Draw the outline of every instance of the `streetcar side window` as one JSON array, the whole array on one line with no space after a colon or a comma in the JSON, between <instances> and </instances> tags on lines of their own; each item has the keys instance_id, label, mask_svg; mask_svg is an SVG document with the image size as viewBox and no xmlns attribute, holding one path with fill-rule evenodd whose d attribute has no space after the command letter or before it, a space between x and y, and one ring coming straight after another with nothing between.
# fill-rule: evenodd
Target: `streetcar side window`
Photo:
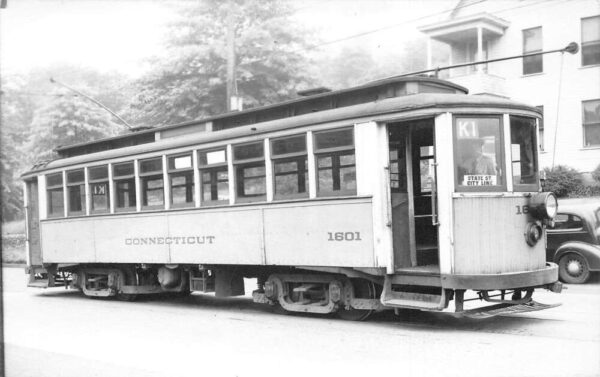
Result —
<instances>
[{"instance_id":1,"label":"streetcar side window","mask_svg":"<svg viewBox=\"0 0 600 377\"><path fill-rule=\"evenodd\" d=\"M317 187L318 196L356 195L356 172L353 128L340 130L319 132L314 134L314 142L318 176Z\"/></svg>"},{"instance_id":2,"label":"streetcar side window","mask_svg":"<svg viewBox=\"0 0 600 377\"><path fill-rule=\"evenodd\" d=\"M194 202L194 176L192 162L192 153L188 153L183 155L168 157L168 170L170 189L170 198L171 204L175 207L186 207L193 206Z\"/></svg>"},{"instance_id":3,"label":"streetcar side window","mask_svg":"<svg viewBox=\"0 0 600 377\"><path fill-rule=\"evenodd\" d=\"M115 205L117 211L128 211L135 210L136 206L136 191L134 171L134 167L133 162L127 162L113 165L113 177L115 192Z\"/></svg>"},{"instance_id":4,"label":"streetcar side window","mask_svg":"<svg viewBox=\"0 0 600 377\"><path fill-rule=\"evenodd\" d=\"M48 210L48 217L60 217L64 216L64 206L63 183L63 176L62 172L58 173L46 175L47 196Z\"/></svg>"},{"instance_id":5,"label":"streetcar side window","mask_svg":"<svg viewBox=\"0 0 600 377\"><path fill-rule=\"evenodd\" d=\"M141 160L139 163L139 171L142 199L142 207L150 209L162 208L164 205L164 185L163 170L162 157L152 158L153 159Z\"/></svg>"},{"instance_id":6,"label":"streetcar side window","mask_svg":"<svg viewBox=\"0 0 600 377\"><path fill-rule=\"evenodd\" d=\"M535 119L516 116L510 116L511 144L511 152L512 172L515 191L537 191L538 174L536 146L536 136Z\"/></svg>"},{"instance_id":7,"label":"streetcar side window","mask_svg":"<svg viewBox=\"0 0 600 377\"><path fill-rule=\"evenodd\" d=\"M101 213L109 211L110 200L108 172L108 165L102 165L88 168L89 191L91 196L91 200L90 202L91 206L90 211L93 213Z\"/></svg>"},{"instance_id":8,"label":"streetcar side window","mask_svg":"<svg viewBox=\"0 0 600 377\"><path fill-rule=\"evenodd\" d=\"M67 179L68 213L70 215L80 215L84 213L86 209L85 186L85 177L83 169L77 169L79 170L67 171L66 175Z\"/></svg>"},{"instance_id":9,"label":"streetcar side window","mask_svg":"<svg viewBox=\"0 0 600 377\"><path fill-rule=\"evenodd\" d=\"M236 195L240 202L246 202L263 201L266 197L266 170L264 156L264 141L247 144L234 146L233 151L236 180Z\"/></svg>"},{"instance_id":10,"label":"streetcar side window","mask_svg":"<svg viewBox=\"0 0 600 377\"><path fill-rule=\"evenodd\" d=\"M220 149L209 151L200 151L198 154L198 163L200 171L202 205L221 205L229 203L229 177L227 161L227 154L225 149Z\"/></svg>"},{"instance_id":11,"label":"streetcar side window","mask_svg":"<svg viewBox=\"0 0 600 377\"><path fill-rule=\"evenodd\" d=\"M455 118L454 138L455 144L455 175L457 190L462 191L503 191L505 187L503 163L503 145L501 123L500 117L486 117L462 116Z\"/></svg>"},{"instance_id":12,"label":"streetcar side window","mask_svg":"<svg viewBox=\"0 0 600 377\"><path fill-rule=\"evenodd\" d=\"M308 197L308 162L307 157L306 134L295 136L275 139L271 141L271 157L273 161L274 181L274 193L275 199L294 198L301 198Z\"/></svg>"}]
</instances>

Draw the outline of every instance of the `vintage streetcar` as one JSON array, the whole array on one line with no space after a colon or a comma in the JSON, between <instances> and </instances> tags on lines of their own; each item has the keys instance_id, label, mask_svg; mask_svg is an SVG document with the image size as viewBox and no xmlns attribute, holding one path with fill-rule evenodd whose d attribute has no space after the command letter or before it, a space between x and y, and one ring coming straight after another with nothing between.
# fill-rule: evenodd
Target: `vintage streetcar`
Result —
<instances>
[{"instance_id":1,"label":"vintage streetcar","mask_svg":"<svg viewBox=\"0 0 600 377\"><path fill-rule=\"evenodd\" d=\"M465 88L439 79L417 76L390 78L339 91L314 90L295 100L175 125L146 129L119 136L56 149L59 159L39 163L24 175L29 287L73 286L92 298L114 296L128 301L145 294L165 293L214 292L217 297L244 295L244 278L256 278L257 286L252 299L288 312L337 313L341 318L360 320L379 310L402 308L452 312L477 317L537 310L551 307L531 300L535 288L560 292L557 266L545 260L545 228L557 212L556 198L550 193L541 193L536 132L541 113L535 108L500 97L468 95ZM479 298L481 306L465 308L466 297Z\"/></svg>"}]
</instances>

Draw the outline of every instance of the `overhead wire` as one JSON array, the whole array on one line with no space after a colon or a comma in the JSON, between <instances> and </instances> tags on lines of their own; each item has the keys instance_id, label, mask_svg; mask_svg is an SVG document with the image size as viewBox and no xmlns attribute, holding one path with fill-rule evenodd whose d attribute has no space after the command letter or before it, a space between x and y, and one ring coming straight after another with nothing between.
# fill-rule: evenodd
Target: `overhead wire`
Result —
<instances>
[{"instance_id":1,"label":"overhead wire","mask_svg":"<svg viewBox=\"0 0 600 377\"><path fill-rule=\"evenodd\" d=\"M285 53L296 53L314 50L324 46L342 42L387 30L402 26L429 18L438 16L485 2L490 0L477 0L477 1L448 9L438 12L403 21L399 23L388 25L378 28L354 34L344 37L316 44L309 46L291 50ZM512 7L496 10L492 13L502 13L508 11L545 3L552 3L554 4L564 2L569 0L541 0L536 2L528 2L524 4ZM272 57L266 57L254 59L237 65L240 66L252 64L270 59Z\"/></svg>"}]
</instances>

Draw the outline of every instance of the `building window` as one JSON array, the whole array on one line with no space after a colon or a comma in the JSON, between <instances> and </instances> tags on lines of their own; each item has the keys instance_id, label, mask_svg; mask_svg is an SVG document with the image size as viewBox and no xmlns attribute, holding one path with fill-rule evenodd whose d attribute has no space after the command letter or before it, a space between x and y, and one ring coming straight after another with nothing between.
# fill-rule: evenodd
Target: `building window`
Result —
<instances>
[{"instance_id":1,"label":"building window","mask_svg":"<svg viewBox=\"0 0 600 377\"><path fill-rule=\"evenodd\" d=\"M109 212L110 199L108 173L108 165L102 165L104 166L90 167L88 171L89 189L91 197L90 203L91 205L90 211L94 213Z\"/></svg>"},{"instance_id":2,"label":"building window","mask_svg":"<svg viewBox=\"0 0 600 377\"><path fill-rule=\"evenodd\" d=\"M338 130L315 133L314 137L315 153L317 162L318 180L318 196L341 195L356 195L356 172L354 146L354 138L353 129Z\"/></svg>"},{"instance_id":3,"label":"building window","mask_svg":"<svg viewBox=\"0 0 600 377\"><path fill-rule=\"evenodd\" d=\"M134 167L133 162L127 162L113 165L113 178L115 190L116 204L116 210L119 211L136 210L136 193L134 171Z\"/></svg>"},{"instance_id":4,"label":"building window","mask_svg":"<svg viewBox=\"0 0 600 377\"><path fill-rule=\"evenodd\" d=\"M236 188L237 198L243 202L260 201L266 199L266 171L264 157L264 143L262 141L249 144L234 146L233 151L236 179Z\"/></svg>"},{"instance_id":5,"label":"building window","mask_svg":"<svg viewBox=\"0 0 600 377\"><path fill-rule=\"evenodd\" d=\"M84 213L86 208L85 189L85 177L83 168L78 170L69 171L66 173L67 179L68 209L68 215L80 215Z\"/></svg>"},{"instance_id":6,"label":"building window","mask_svg":"<svg viewBox=\"0 0 600 377\"><path fill-rule=\"evenodd\" d=\"M539 27L523 30L523 54L533 53L542 51L542 28ZM535 55L537 56L523 57L523 74L525 75L543 72L543 55Z\"/></svg>"},{"instance_id":7,"label":"building window","mask_svg":"<svg viewBox=\"0 0 600 377\"><path fill-rule=\"evenodd\" d=\"M62 172L58 173L46 175L47 198L48 204L48 217L60 217L64 216L64 206L63 183L63 176Z\"/></svg>"},{"instance_id":8,"label":"building window","mask_svg":"<svg viewBox=\"0 0 600 377\"><path fill-rule=\"evenodd\" d=\"M538 134L538 142L540 152L545 150L544 129L544 106L536 106L537 109L542 113L542 117L539 119Z\"/></svg>"},{"instance_id":9,"label":"building window","mask_svg":"<svg viewBox=\"0 0 600 377\"><path fill-rule=\"evenodd\" d=\"M162 157L152 158L153 159L141 160L139 163L139 170L143 208L155 209L158 207L164 207L164 183Z\"/></svg>"},{"instance_id":10,"label":"building window","mask_svg":"<svg viewBox=\"0 0 600 377\"><path fill-rule=\"evenodd\" d=\"M535 119L515 116L510 116L511 142L511 156L514 191L537 191L538 176L537 155L535 148Z\"/></svg>"},{"instance_id":11,"label":"building window","mask_svg":"<svg viewBox=\"0 0 600 377\"><path fill-rule=\"evenodd\" d=\"M582 102L583 112L584 143L584 147L600 146L600 99L596 100L584 101Z\"/></svg>"},{"instance_id":12,"label":"building window","mask_svg":"<svg viewBox=\"0 0 600 377\"><path fill-rule=\"evenodd\" d=\"M306 142L306 135L295 136L271 140L271 155L273 160L274 180L274 194L276 199L299 197L308 197L308 168Z\"/></svg>"},{"instance_id":13,"label":"building window","mask_svg":"<svg viewBox=\"0 0 600 377\"><path fill-rule=\"evenodd\" d=\"M600 16L596 16L592 17L581 19L582 37L581 50L582 60L582 65L584 66L600 64Z\"/></svg>"},{"instance_id":14,"label":"building window","mask_svg":"<svg viewBox=\"0 0 600 377\"><path fill-rule=\"evenodd\" d=\"M194 200L194 178L191 153L183 155L173 156L168 158L168 167L170 186L171 204L176 207L186 207L193 206Z\"/></svg>"},{"instance_id":15,"label":"building window","mask_svg":"<svg viewBox=\"0 0 600 377\"><path fill-rule=\"evenodd\" d=\"M220 149L211 151L201 152L198 153L199 165L201 180L201 189L202 205L216 205L229 203L229 178L227 160L227 154L225 149Z\"/></svg>"}]
</instances>

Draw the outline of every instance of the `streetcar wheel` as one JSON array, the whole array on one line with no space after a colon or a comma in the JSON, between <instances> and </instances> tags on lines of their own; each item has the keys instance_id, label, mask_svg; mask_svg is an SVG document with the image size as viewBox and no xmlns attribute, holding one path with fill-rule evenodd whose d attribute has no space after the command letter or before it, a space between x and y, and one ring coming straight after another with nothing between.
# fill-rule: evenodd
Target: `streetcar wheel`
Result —
<instances>
[{"instance_id":1,"label":"streetcar wheel","mask_svg":"<svg viewBox=\"0 0 600 377\"><path fill-rule=\"evenodd\" d=\"M283 308L280 303L276 302L271 308L271 309L274 314L281 315L287 315L291 314L291 312Z\"/></svg>"},{"instance_id":2,"label":"streetcar wheel","mask_svg":"<svg viewBox=\"0 0 600 377\"><path fill-rule=\"evenodd\" d=\"M589 266L585 258L575 253L569 253L561 258L559 262L559 276L562 281L573 284L581 284L586 282L590 275Z\"/></svg>"},{"instance_id":3,"label":"streetcar wheel","mask_svg":"<svg viewBox=\"0 0 600 377\"><path fill-rule=\"evenodd\" d=\"M116 299L120 301L131 302L136 301L138 297L138 295L136 294L129 294L117 293L116 295Z\"/></svg>"},{"instance_id":4,"label":"streetcar wheel","mask_svg":"<svg viewBox=\"0 0 600 377\"><path fill-rule=\"evenodd\" d=\"M375 285L374 283L364 279L350 279L354 289L354 295L356 298L375 299L377 294ZM344 320L355 321L364 321L375 311L371 309L361 309L349 308L351 309L340 308L337 313L338 317Z\"/></svg>"},{"instance_id":5,"label":"streetcar wheel","mask_svg":"<svg viewBox=\"0 0 600 377\"><path fill-rule=\"evenodd\" d=\"M125 285L136 285L136 272L134 268L130 267L121 268L125 276ZM131 302L137 300L138 296L137 294L126 294L119 292L116 295L116 299L120 301Z\"/></svg>"}]
</instances>

